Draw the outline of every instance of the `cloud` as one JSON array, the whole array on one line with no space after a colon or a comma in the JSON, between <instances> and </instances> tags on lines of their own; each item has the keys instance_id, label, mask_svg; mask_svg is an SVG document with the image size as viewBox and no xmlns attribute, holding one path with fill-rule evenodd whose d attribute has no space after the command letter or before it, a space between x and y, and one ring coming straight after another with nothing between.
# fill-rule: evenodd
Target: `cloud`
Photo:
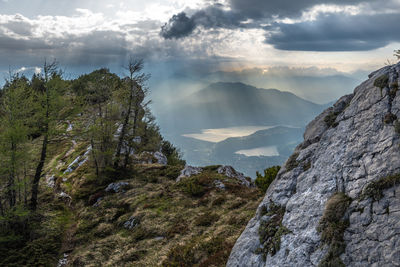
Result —
<instances>
[{"instance_id":1,"label":"cloud","mask_svg":"<svg viewBox=\"0 0 400 267\"><path fill-rule=\"evenodd\" d=\"M376 0L300 0L296 1L288 0L271 1L259 0L228 0L227 5L214 4L198 10L189 10L173 16L161 29L161 36L166 39L179 39L189 36L194 33L197 28L208 30L235 29L264 29L266 37L266 43L271 44L275 48L280 50L323 51L365 51L379 48L400 40L400 36L395 28L400 23L400 0L389 0L384 3Z\"/></svg>"},{"instance_id":2,"label":"cloud","mask_svg":"<svg viewBox=\"0 0 400 267\"><path fill-rule=\"evenodd\" d=\"M111 64L122 65L128 54L149 59L153 57L159 58L184 52L174 44L168 44L159 35L159 28L162 24L154 20L149 20L105 19L102 13L94 13L86 9L78 9L73 16L38 16L34 18L29 18L20 14L12 15L0 15L0 69L6 69L9 64L24 66L40 64L46 58L56 58L63 64L71 66L102 66Z\"/></svg>"},{"instance_id":3,"label":"cloud","mask_svg":"<svg viewBox=\"0 0 400 267\"><path fill-rule=\"evenodd\" d=\"M216 4L194 11L190 10L193 14L189 17L186 12L182 12L175 15L161 28L161 35L168 40L174 38L178 39L188 36L193 33L196 27L201 26L206 29L215 28L261 28L263 24L272 22L277 19L292 17L298 17L308 9L317 5L325 4L330 5L353 5L367 1L365 0L326 0L322 2L319 0L299 0L295 1L289 0L270 1L260 0L229 0L228 5ZM373 0L369 2L378 1Z\"/></svg>"},{"instance_id":4,"label":"cloud","mask_svg":"<svg viewBox=\"0 0 400 267\"><path fill-rule=\"evenodd\" d=\"M305 10L317 5L325 4L328 5L353 5L358 4L364 2L374 2L378 0L367 1L367 0L300 0L292 1L294 0L280 0L276 1L254 0L230 0L229 2L231 7L233 11L240 12L245 16L249 18L258 19L265 18L269 18L273 16L277 16L282 18L287 17L292 17L299 16Z\"/></svg>"},{"instance_id":5,"label":"cloud","mask_svg":"<svg viewBox=\"0 0 400 267\"><path fill-rule=\"evenodd\" d=\"M336 14L325 14L318 16L316 20L291 24L283 23L277 23L272 27L273 31L266 37L266 42L272 45L277 49L284 50L315 51L365 51L383 47L392 42L400 41L400 36L397 30L398 25L400 25L400 14L394 14L348 15Z\"/></svg>"},{"instance_id":6,"label":"cloud","mask_svg":"<svg viewBox=\"0 0 400 267\"><path fill-rule=\"evenodd\" d=\"M168 39L175 38L179 38L187 36L192 33L196 25L193 19L187 17L186 13L182 12L176 15L175 15L170 19L168 23L163 26L162 27L161 34L164 38Z\"/></svg>"},{"instance_id":7,"label":"cloud","mask_svg":"<svg viewBox=\"0 0 400 267\"><path fill-rule=\"evenodd\" d=\"M246 19L242 14L235 12L223 10L221 5L213 5L194 12L192 16L188 17L186 13L182 12L174 16L162 27L161 31L161 35L166 39L170 39L174 38L176 39L188 36L193 32L196 27L201 26L206 29L217 28L223 28L227 29L238 28L249 28L253 26L249 23L245 23Z\"/></svg>"}]
</instances>

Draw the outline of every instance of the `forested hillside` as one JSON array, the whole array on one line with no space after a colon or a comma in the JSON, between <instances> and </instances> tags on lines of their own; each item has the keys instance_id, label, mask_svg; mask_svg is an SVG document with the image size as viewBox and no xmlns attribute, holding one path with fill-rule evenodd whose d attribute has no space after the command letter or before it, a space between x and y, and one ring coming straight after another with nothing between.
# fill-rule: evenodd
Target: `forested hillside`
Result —
<instances>
[{"instance_id":1,"label":"forested hillside","mask_svg":"<svg viewBox=\"0 0 400 267\"><path fill-rule=\"evenodd\" d=\"M104 68L71 80L65 79L56 62L45 63L41 73L29 78L12 72L1 90L0 116L0 266L113 266L152 266L156 265L173 266L223 266L235 241L247 222L254 214L256 206L261 200L261 194L248 178L227 166L212 166L201 168L186 167L179 151L161 136L148 107L146 80L150 77L142 72L143 64L142 60L131 60L127 68L127 76L121 77Z\"/></svg>"}]
</instances>

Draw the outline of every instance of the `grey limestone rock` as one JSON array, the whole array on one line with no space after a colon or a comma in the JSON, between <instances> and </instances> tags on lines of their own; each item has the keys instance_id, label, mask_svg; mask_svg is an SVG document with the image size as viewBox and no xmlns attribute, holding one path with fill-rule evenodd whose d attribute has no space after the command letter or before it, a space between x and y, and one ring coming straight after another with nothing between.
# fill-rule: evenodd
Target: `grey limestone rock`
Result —
<instances>
[{"instance_id":1,"label":"grey limestone rock","mask_svg":"<svg viewBox=\"0 0 400 267\"><path fill-rule=\"evenodd\" d=\"M180 174L176 180L176 182L178 182L182 180L182 178L190 177L194 175L200 174L203 170L203 169L199 167L195 167L188 165L187 164L183 170L182 169Z\"/></svg>"},{"instance_id":2,"label":"grey limestone rock","mask_svg":"<svg viewBox=\"0 0 400 267\"><path fill-rule=\"evenodd\" d=\"M125 182L117 182L115 183L111 183L106 187L105 191L109 193L115 193L124 192L125 190L129 185L129 183Z\"/></svg>"},{"instance_id":3,"label":"grey limestone rock","mask_svg":"<svg viewBox=\"0 0 400 267\"><path fill-rule=\"evenodd\" d=\"M400 118L400 93L394 88L399 85L400 63L392 66L387 66L371 74L368 79L356 88L353 94L342 97L334 106L324 111L307 126L304 136L304 142L295 149L296 164L294 168L282 167L275 180L269 188L255 216L238 239L231 253L227 266L317 266L327 253L327 246L322 244L317 228L327 201L335 192L343 192L354 200L348 209L349 227L344 231L345 251L340 257L345 266L400 266L400 185L395 185L383 191L383 198L378 201L370 198L363 199L360 197L365 187L372 182L388 175L400 173L400 138L392 122L385 121L385 114L390 113ZM280 250L274 256L268 255L265 260L256 251L260 246L258 233L261 217L262 206L269 205L272 201L286 208L282 223L291 233L282 236ZM381 95L380 88L374 86L374 80L383 75L387 75L389 80ZM329 115L332 124L328 125L325 118Z\"/></svg>"}]
</instances>

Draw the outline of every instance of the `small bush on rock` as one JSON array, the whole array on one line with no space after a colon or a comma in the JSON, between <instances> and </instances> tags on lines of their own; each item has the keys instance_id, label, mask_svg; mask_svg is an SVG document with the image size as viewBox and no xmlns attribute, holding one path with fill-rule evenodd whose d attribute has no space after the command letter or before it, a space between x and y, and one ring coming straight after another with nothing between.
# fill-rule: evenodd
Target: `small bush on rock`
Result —
<instances>
[{"instance_id":1,"label":"small bush on rock","mask_svg":"<svg viewBox=\"0 0 400 267\"><path fill-rule=\"evenodd\" d=\"M255 183L258 188L264 193L265 193L270 185L276 177L281 167L279 166L274 166L264 170L264 175L262 175L258 172L256 173L257 177L255 180Z\"/></svg>"},{"instance_id":2,"label":"small bush on rock","mask_svg":"<svg viewBox=\"0 0 400 267\"><path fill-rule=\"evenodd\" d=\"M286 163L286 165L285 166L287 171L290 171L299 166L299 162L297 160L298 155L299 157L299 153L295 153L291 155Z\"/></svg>"},{"instance_id":3,"label":"small bush on rock","mask_svg":"<svg viewBox=\"0 0 400 267\"><path fill-rule=\"evenodd\" d=\"M283 217L285 213L285 208L275 204L276 203L272 202L269 207L264 209L261 215L265 215L269 217L267 220L261 220L258 232L259 236L259 240L263 247L257 250L256 253L262 254L265 260L268 254L274 255L280 250L281 237L286 234L291 232L285 227L282 224Z\"/></svg>"},{"instance_id":4,"label":"small bush on rock","mask_svg":"<svg viewBox=\"0 0 400 267\"><path fill-rule=\"evenodd\" d=\"M336 121L337 116L341 113L336 112L332 112L328 114L324 119L324 121L328 127L332 127L334 128L339 124Z\"/></svg>"},{"instance_id":5,"label":"small bush on rock","mask_svg":"<svg viewBox=\"0 0 400 267\"><path fill-rule=\"evenodd\" d=\"M327 267L330 266L344 266L343 262L341 261L340 256L345 250L345 243L343 239L344 230L345 231L349 224L348 220L344 219L345 214L348 208L351 203L352 199L343 193L336 193L326 202L325 210L317 228L317 230L321 235L321 241L325 244L329 245L329 249L327 254L324 259L320 262L319 266Z\"/></svg>"},{"instance_id":6,"label":"small bush on rock","mask_svg":"<svg viewBox=\"0 0 400 267\"><path fill-rule=\"evenodd\" d=\"M396 174L384 177L372 182L365 187L361 196L361 199L370 198L371 198L376 201L380 200L383 196L383 192L384 190L400 184L400 174Z\"/></svg>"},{"instance_id":7,"label":"small bush on rock","mask_svg":"<svg viewBox=\"0 0 400 267\"><path fill-rule=\"evenodd\" d=\"M397 120L397 116L391 113L391 112L387 112L389 113L386 113L383 120L385 124L391 124L395 121Z\"/></svg>"},{"instance_id":8,"label":"small bush on rock","mask_svg":"<svg viewBox=\"0 0 400 267\"><path fill-rule=\"evenodd\" d=\"M383 88L387 87L388 85L389 78L387 74L383 74L374 81L374 86L380 88L381 95L382 97L382 92Z\"/></svg>"}]
</instances>

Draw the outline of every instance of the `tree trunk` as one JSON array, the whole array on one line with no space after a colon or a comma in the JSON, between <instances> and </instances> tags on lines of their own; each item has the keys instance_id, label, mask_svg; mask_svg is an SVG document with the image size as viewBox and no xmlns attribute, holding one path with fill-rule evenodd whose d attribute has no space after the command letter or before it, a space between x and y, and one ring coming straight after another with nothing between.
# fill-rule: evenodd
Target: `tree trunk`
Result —
<instances>
[{"instance_id":1,"label":"tree trunk","mask_svg":"<svg viewBox=\"0 0 400 267\"><path fill-rule=\"evenodd\" d=\"M47 152L48 136L47 130L46 131L42 144L42 148L40 160L37 166L32 186L32 190L31 194L33 195L31 197L30 208L34 212L37 208L37 203L38 191L39 183L44 165L46 157ZM48 124L46 128L46 130L48 128Z\"/></svg>"},{"instance_id":2,"label":"tree trunk","mask_svg":"<svg viewBox=\"0 0 400 267\"><path fill-rule=\"evenodd\" d=\"M94 151L94 144L93 137L91 138L92 154L95 165L96 171L96 177L99 178L99 168L97 158Z\"/></svg>"},{"instance_id":3,"label":"tree trunk","mask_svg":"<svg viewBox=\"0 0 400 267\"><path fill-rule=\"evenodd\" d=\"M4 216L4 209L2 204L2 200L0 196L0 215L3 216Z\"/></svg>"},{"instance_id":4,"label":"tree trunk","mask_svg":"<svg viewBox=\"0 0 400 267\"><path fill-rule=\"evenodd\" d=\"M15 162L16 158L15 155L16 147L14 143L15 142L11 142L11 163L10 161L11 169L9 174L9 178L7 186L7 192L9 204L9 206L11 209L15 206L16 202L16 198L15 181Z\"/></svg>"},{"instance_id":5,"label":"tree trunk","mask_svg":"<svg viewBox=\"0 0 400 267\"><path fill-rule=\"evenodd\" d=\"M132 93L133 88L131 88L130 98L128 104L128 110L123 123L120 136L119 135L119 140L117 146L117 147L114 164L114 168L117 169L119 165L120 157L124 139L125 137L127 127L129 122L129 118L131 113L131 109L133 97L133 91Z\"/></svg>"}]
</instances>

